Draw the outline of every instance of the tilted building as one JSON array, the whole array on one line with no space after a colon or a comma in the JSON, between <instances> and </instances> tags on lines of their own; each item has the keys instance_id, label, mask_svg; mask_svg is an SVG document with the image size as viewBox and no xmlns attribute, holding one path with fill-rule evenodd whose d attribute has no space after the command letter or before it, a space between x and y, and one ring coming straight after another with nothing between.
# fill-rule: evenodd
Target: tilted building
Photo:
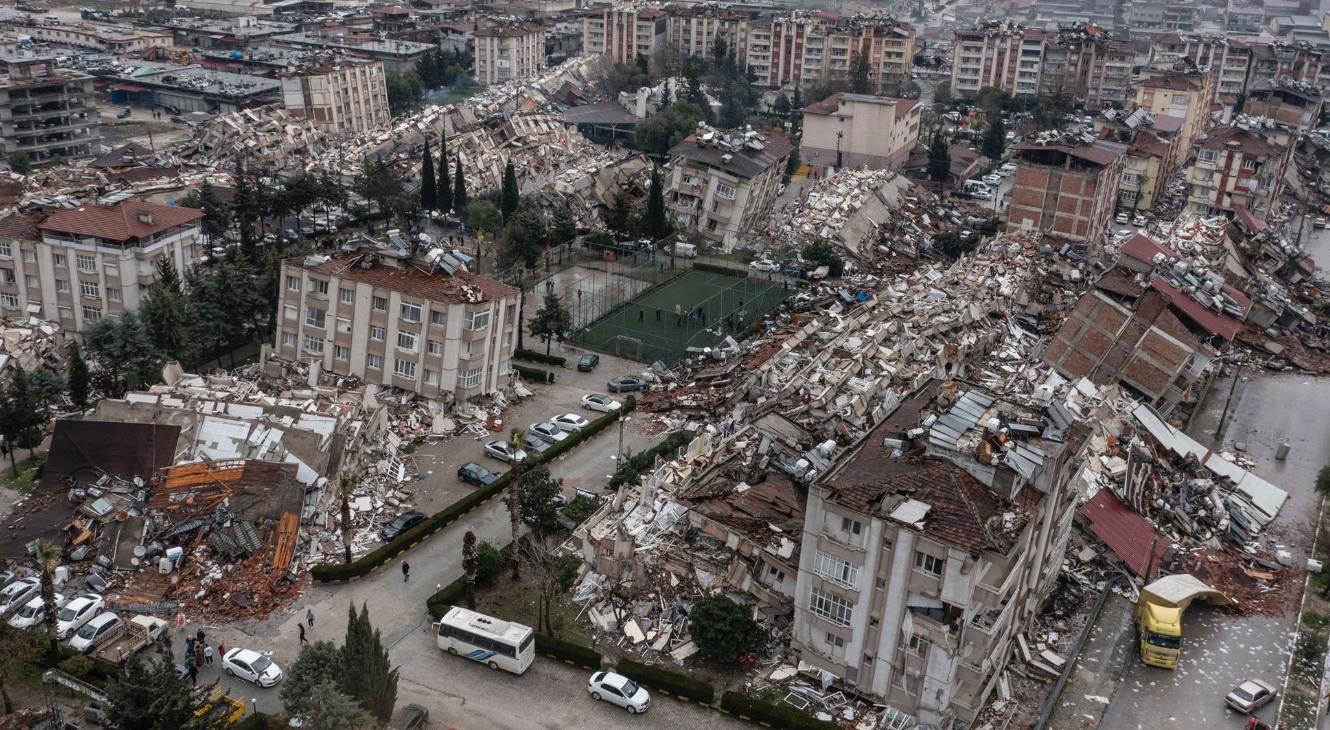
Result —
<instances>
[{"instance_id":1,"label":"tilted building","mask_svg":"<svg viewBox=\"0 0 1330 730\"><path fill-rule=\"evenodd\" d=\"M1127 145L1098 139L1088 145L1078 141L1045 144L1023 143L1014 147L1017 170L1006 229L1035 231L1063 241L1084 245L1097 241L1104 233L1114 214Z\"/></svg>"},{"instance_id":2,"label":"tilted building","mask_svg":"<svg viewBox=\"0 0 1330 730\"><path fill-rule=\"evenodd\" d=\"M280 73L283 106L294 117L312 120L321 130L331 135L348 135L367 131L387 124L391 117L387 96L387 84L383 63L376 61L364 61L340 55L334 59L313 64L292 67Z\"/></svg>"},{"instance_id":3,"label":"tilted building","mask_svg":"<svg viewBox=\"0 0 1330 730\"><path fill-rule=\"evenodd\" d=\"M1240 119L1232 124L1214 128L1196 143L1194 159L1187 171L1188 208L1201 215L1234 214L1239 207L1258 219L1266 220L1282 193L1293 146L1286 138L1286 132L1276 129L1265 129L1261 120Z\"/></svg>"},{"instance_id":4,"label":"tilted building","mask_svg":"<svg viewBox=\"0 0 1330 730\"><path fill-rule=\"evenodd\" d=\"M774 205L778 188L793 148L792 144L782 135L765 136L752 132L725 133L704 126L669 151L671 175L668 179L667 203L677 216L682 232L697 232L706 239L729 250L747 233L766 220Z\"/></svg>"},{"instance_id":5,"label":"tilted building","mask_svg":"<svg viewBox=\"0 0 1330 730\"><path fill-rule=\"evenodd\" d=\"M37 56L20 51L0 55L8 67L7 76L0 77L0 137L6 157L20 151L37 163L59 158L72 159L91 157L98 153L99 123L93 76L57 67L55 55Z\"/></svg>"}]
</instances>

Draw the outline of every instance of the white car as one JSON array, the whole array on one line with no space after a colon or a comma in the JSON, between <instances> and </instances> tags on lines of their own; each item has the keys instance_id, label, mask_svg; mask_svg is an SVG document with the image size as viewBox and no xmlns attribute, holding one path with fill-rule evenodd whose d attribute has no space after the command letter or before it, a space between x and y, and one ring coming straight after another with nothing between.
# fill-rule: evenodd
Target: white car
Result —
<instances>
[{"instance_id":1,"label":"white car","mask_svg":"<svg viewBox=\"0 0 1330 730\"><path fill-rule=\"evenodd\" d=\"M996 186L1002 184L1002 177L996 174L990 174L982 177L981 180L988 184Z\"/></svg>"},{"instance_id":2,"label":"white car","mask_svg":"<svg viewBox=\"0 0 1330 730\"><path fill-rule=\"evenodd\" d=\"M753 270L761 272L779 272L781 268L779 264L773 261L765 259L752 261L749 265Z\"/></svg>"},{"instance_id":3,"label":"white car","mask_svg":"<svg viewBox=\"0 0 1330 730\"><path fill-rule=\"evenodd\" d=\"M595 700L609 702L625 709L631 714L645 713L650 705L650 697L647 691L625 676L610 672L597 672L591 676L588 686L588 691Z\"/></svg>"},{"instance_id":4,"label":"white car","mask_svg":"<svg viewBox=\"0 0 1330 730\"><path fill-rule=\"evenodd\" d=\"M578 431L590 424L588 420L574 413L568 413L553 417L550 422L557 426L564 431L569 433Z\"/></svg>"},{"instance_id":5,"label":"white car","mask_svg":"<svg viewBox=\"0 0 1330 730\"><path fill-rule=\"evenodd\" d=\"M223 669L227 675L239 677L252 682L261 687L270 687L275 685L284 677L281 668L268 657L255 651L241 648L234 648L227 651L222 660Z\"/></svg>"},{"instance_id":6,"label":"white car","mask_svg":"<svg viewBox=\"0 0 1330 730\"><path fill-rule=\"evenodd\" d=\"M559 426L553 423L545 422L532 424L528 431L539 438L552 444L556 444L568 438L568 434L562 430Z\"/></svg>"},{"instance_id":7,"label":"white car","mask_svg":"<svg viewBox=\"0 0 1330 730\"><path fill-rule=\"evenodd\" d=\"M25 578L14 581L4 588L0 593L0 616L7 615L18 609L28 602L31 598L40 593L40 581L33 578Z\"/></svg>"},{"instance_id":8,"label":"white car","mask_svg":"<svg viewBox=\"0 0 1330 730\"><path fill-rule=\"evenodd\" d=\"M45 608L44 599L39 595L31 599L10 618L9 624L16 628L25 629L42 623L45 619ZM61 594L57 593L53 596L56 607L63 605L65 599Z\"/></svg>"},{"instance_id":9,"label":"white car","mask_svg":"<svg viewBox=\"0 0 1330 730\"><path fill-rule=\"evenodd\" d=\"M485 447L485 453L489 456L510 463L527 461L528 456L524 450L514 447L506 441L495 441L488 443Z\"/></svg>"},{"instance_id":10,"label":"white car","mask_svg":"<svg viewBox=\"0 0 1330 730\"><path fill-rule=\"evenodd\" d=\"M590 394L582 398L583 406L588 409L607 413L621 409L621 404L609 396L601 394Z\"/></svg>"},{"instance_id":11,"label":"white car","mask_svg":"<svg viewBox=\"0 0 1330 730\"><path fill-rule=\"evenodd\" d=\"M1002 175L1009 175L1015 173L1017 170L1017 166L1012 163L1007 163L1002 165L999 169L999 173Z\"/></svg>"},{"instance_id":12,"label":"white car","mask_svg":"<svg viewBox=\"0 0 1330 730\"><path fill-rule=\"evenodd\" d=\"M116 634L123 626L123 620L113 612L104 612L92 618L74 634L69 643L71 649L85 653L89 653Z\"/></svg>"},{"instance_id":13,"label":"white car","mask_svg":"<svg viewBox=\"0 0 1330 730\"><path fill-rule=\"evenodd\" d=\"M1119 212L1115 217L1115 222L1124 225L1130 223L1131 217L1128 213L1124 212Z\"/></svg>"},{"instance_id":14,"label":"white car","mask_svg":"<svg viewBox=\"0 0 1330 730\"><path fill-rule=\"evenodd\" d=\"M101 595L94 594L85 594L77 597L62 607L57 618L57 639L64 640L80 628L95 616L100 613L104 606L104 601Z\"/></svg>"},{"instance_id":15,"label":"white car","mask_svg":"<svg viewBox=\"0 0 1330 730\"><path fill-rule=\"evenodd\" d=\"M1132 221L1132 225L1136 227L1144 227L1147 223L1147 219L1142 215L1137 214Z\"/></svg>"}]
</instances>

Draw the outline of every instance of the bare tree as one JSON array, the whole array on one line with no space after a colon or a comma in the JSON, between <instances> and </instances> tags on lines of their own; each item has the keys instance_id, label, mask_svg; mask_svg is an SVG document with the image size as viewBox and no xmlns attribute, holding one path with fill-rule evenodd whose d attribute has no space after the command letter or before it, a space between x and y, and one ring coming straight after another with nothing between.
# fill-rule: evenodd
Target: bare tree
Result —
<instances>
[{"instance_id":1,"label":"bare tree","mask_svg":"<svg viewBox=\"0 0 1330 730\"><path fill-rule=\"evenodd\" d=\"M351 545L352 541L351 520L350 497L356 486L356 479L352 477L342 477L339 482L339 492L344 554L345 564L352 563L352 556Z\"/></svg>"},{"instance_id":2,"label":"bare tree","mask_svg":"<svg viewBox=\"0 0 1330 730\"><path fill-rule=\"evenodd\" d=\"M511 562L513 582L520 580L520 561L517 556L517 544L521 524L520 483L522 464L518 459L514 458L509 472L508 501L511 523L511 536L513 545ZM511 452L515 454L522 450L522 443L526 433L520 429L515 428L511 430L510 447Z\"/></svg>"},{"instance_id":3,"label":"bare tree","mask_svg":"<svg viewBox=\"0 0 1330 730\"><path fill-rule=\"evenodd\" d=\"M476 608L475 587L477 576L477 542L475 534L471 531L467 531L464 536L463 547L463 561L466 583L466 597L468 608L474 611Z\"/></svg>"},{"instance_id":4,"label":"bare tree","mask_svg":"<svg viewBox=\"0 0 1330 730\"><path fill-rule=\"evenodd\" d=\"M581 563L577 555L566 553L560 554L560 538L550 533L533 537L522 543L513 551L518 561L524 565L528 576L537 587L539 630L548 635L554 634L551 618L551 607L555 596L571 589Z\"/></svg>"}]
</instances>

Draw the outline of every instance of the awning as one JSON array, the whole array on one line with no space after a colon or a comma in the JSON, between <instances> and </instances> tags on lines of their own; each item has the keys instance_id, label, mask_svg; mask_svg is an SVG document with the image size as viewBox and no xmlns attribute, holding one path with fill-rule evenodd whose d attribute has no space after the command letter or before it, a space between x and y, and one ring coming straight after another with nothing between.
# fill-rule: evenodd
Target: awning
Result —
<instances>
[{"instance_id":1,"label":"awning","mask_svg":"<svg viewBox=\"0 0 1330 730\"><path fill-rule=\"evenodd\" d=\"M138 92L147 91L147 88L136 84L128 83L118 83L110 87L113 90L132 92Z\"/></svg>"},{"instance_id":2,"label":"awning","mask_svg":"<svg viewBox=\"0 0 1330 730\"><path fill-rule=\"evenodd\" d=\"M1164 556L1173 543L1169 537L1156 533L1150 522L1124 504L1110 489L1102 489L1081 509L1081 513L1090 523L1091 531L1097 536L1137 574L1149 580L1157 574L1162 564Z\"/></svg>"}]
</instances>

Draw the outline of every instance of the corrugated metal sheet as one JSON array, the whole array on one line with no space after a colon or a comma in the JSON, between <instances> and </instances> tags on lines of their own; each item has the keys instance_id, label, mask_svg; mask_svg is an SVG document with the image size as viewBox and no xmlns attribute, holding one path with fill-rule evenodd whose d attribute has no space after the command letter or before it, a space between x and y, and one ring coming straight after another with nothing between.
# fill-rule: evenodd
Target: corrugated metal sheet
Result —
<instances>
[{"instance_id":1,"label":"corrugated metal sheet","mask_svg":"<svg viewBox=\"0 0 1330 730\"><path fill-rule=\"evenodd\" d=\"M1119 500L1111 490L1103 489L1081 509L1081 514L1090 521L1092 531L1138 575L1150 580L1158 573L1164 555L1172 545L1172 540L1165 535L1157 534L1150 523ZM1155 545L1153 561L1151 557L1151 544Z\"/></svg>"}]
</instances>

